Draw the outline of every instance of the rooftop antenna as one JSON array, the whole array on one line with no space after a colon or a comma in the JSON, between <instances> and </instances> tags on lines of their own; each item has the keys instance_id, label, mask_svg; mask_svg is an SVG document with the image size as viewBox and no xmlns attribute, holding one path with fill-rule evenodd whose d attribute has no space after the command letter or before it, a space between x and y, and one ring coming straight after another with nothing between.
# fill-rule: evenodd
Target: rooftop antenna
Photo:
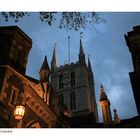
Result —
<instances>
[{"instance_id":1,"label":"rooftop antenna","mask_svg":"<svg viewBox=\"0 0 140 140\"><path fill-rule=\"evenodd\" d=\"M68 62L70 65L70 36L68 36Z\"/></svg>"},{"instance_id":2,"label":"rooftop antenna","mask_svg":"<svg viewBox=\"0 0 140 140\"><path fill-rule=\"evenodd\" d=\"M67 63L66 59L65 61L64 59L64 65L68 64Z\"/></svg>"}]
</instances>

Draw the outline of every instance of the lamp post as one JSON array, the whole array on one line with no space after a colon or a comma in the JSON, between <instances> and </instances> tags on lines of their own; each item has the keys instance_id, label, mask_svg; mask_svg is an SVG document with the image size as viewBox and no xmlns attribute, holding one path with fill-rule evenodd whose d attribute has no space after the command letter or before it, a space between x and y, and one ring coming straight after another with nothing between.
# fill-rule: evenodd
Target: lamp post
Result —
<instances>
[{"instance_id":1,"label":"lamp post","mask_svg":"<svg viewBox=\"0 0 140 140\"><path fill-rule=\"evenodd\" d=\"M25 107L22 105L16 105L14 111L14 116L17 121L17 128L22 128L22 120L24 116L25 112Z\"/></svg>"}]
</instances>

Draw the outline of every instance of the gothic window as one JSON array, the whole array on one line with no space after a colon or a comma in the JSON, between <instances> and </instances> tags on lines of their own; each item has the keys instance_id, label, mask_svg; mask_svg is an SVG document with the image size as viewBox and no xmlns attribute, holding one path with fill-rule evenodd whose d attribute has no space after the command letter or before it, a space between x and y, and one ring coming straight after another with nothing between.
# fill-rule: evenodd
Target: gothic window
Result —
<instances>
[{"instance_id":1,"label":"gothic window","mask_svg":"<svg viewBox=\"0 0 140 140\"><path fill-rule=\"evenodd\" d=\"M12 105L15 105L17 101L17 99L18 89L17 89L14 87L12 87L10 99L9 103Z\"/></svg>"},{"instance_id":2,"label":"gothic window","mask_svg":"<svg viewBox=\"0 0 140 140\"><path fill-rule=\"evenodd\" d=\"M60 75L59 78L59 89L62 89L64 84L63 83L63 75Z\"/></svg>"},{"instance_id":3,"label":"gothic window","mask_svg":"<svg viewBox=\"0 0 140 140\"><path fill-rule=\"evenodd\" d=\"M75 92L71 92L70 95L70 109L76 109L76 99Z\"/></svg>"},{"instance_id":4,"label":"gothic window","mask_svg":"<svg viewBox=\"0 0 140 140\"><path fill-rule=\"evenodd\" d=\"M73 71L71 74L71 87L74 86L75 86L75 73Z\"/></svg>"}]
</instances>

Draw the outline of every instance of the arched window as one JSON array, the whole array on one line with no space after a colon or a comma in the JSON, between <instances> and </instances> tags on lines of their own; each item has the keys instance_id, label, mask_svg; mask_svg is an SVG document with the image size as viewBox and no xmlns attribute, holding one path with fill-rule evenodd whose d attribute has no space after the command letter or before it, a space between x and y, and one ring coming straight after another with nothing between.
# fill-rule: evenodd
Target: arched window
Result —
<instances>
[{"instance_id":1,"label":"arched window","mask_svg":"<svg viewBox=\"0 0 140 140\"><path fill-rule=\"evenodd\" d=\"M76 109L76 99L75 92L71 92L70 95L70 109Z\"/></svg>"},{"instance_id":2,"label":"arched window","mask_svg":"<svg viewBox=\"0 0 140 140\"><path fill-rule=\"evenodd\" d=\"M59 78L59 89L62 89L63 87L63 75L60 75Z\"/></svg>"},{"instance_id":3,"label":"arched window","mask_svg":"<svg viewBox=\"0 0 140 140\"><path fill-rule=\"evenodd\" d=\"M73 71L71 74L71 87L74 86L75 86L75 73Z\"/></svg>"}]
</instances>

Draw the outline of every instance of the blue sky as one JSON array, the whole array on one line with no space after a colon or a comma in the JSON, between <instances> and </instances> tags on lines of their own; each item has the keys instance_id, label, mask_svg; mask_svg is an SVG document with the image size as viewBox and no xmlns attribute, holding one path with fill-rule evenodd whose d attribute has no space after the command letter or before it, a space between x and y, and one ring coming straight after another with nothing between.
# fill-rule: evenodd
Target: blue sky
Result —
<instances>
[{"instance_id":1,"label":"blue sky","mask_svg":"<svg viewBox=\"0 0 140 140\"><path fill-rule=\"evenodd\" d=\"M95 29L88 26L85 30L75 31L71 31L69 32L64 29L59 30L57 21L53 26L49 26L45 23L40 21L36 13L33 14L29 17L20 20L17 24L12 21L6 22L0 21L0 26L13 25L17 25L33 40L33 45L28 58L27 70L26 74L39 79L39 70L44 59L45 55L47 55L49 64L51 61L54 44L56 43L56 49L58 61L58 65L63 65L68 59L68 37L70 34L71 40L70 42L71 46L71 62L76 62L78 59L79 46L80 32L83 31L82 40L87 61L88 55L90 55L91 63L95 81L95 87L96 97L98 108L100 122L102 119L101 112L99 104L100 84L103 84L107 95L110 100L111 104L112 116L113 118L113 109L116 108L121 119L130 118L137 115L136 107L135 104L132 90L129 77L129 72L133 71L131 55L125 42L124 35L125 34L130 31L133 30L133 26L140 25L140 13L131 12L127 13L123 12L115 12L117 13L109 12L98 13L107 20L107 23L97 24L94 25Z\"/></svg>"}]
</instances>

